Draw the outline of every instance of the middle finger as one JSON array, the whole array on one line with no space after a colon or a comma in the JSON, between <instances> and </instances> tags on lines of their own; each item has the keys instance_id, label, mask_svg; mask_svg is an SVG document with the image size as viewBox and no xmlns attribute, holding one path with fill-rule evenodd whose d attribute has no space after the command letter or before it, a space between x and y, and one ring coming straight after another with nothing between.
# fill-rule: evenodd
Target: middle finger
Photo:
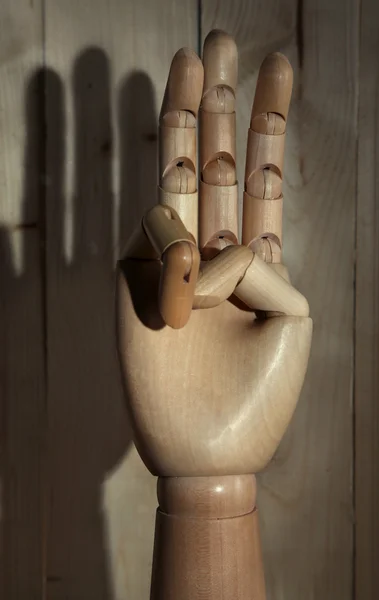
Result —
<instances>
[{"instance_id":1,"label":"middle finger","mask_svg":"<svg viewBox=\"0 0 379 600\"><path fill-rule=\"evenodd\" d=\"M199 244L203 257L207 259L211 258L226 246L238 243L238 197L236 175L236 134L235 93L237 81L237 48L233 39L226 33L215 30L210 33L205 40L203 52L204 76L204 87L200 110L200 141L199 145L200 163L199 206Z\"/></svg>"}]
</instances>

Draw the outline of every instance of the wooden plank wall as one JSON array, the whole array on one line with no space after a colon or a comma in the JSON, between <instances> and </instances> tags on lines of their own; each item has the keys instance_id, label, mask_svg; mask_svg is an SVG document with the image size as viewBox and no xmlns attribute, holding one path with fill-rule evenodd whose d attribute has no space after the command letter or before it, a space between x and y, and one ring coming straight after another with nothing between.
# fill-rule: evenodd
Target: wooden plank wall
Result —
<instances>
[{"instance_id":1,"label":"wooden plank wall","mask_svg":"<svg viewBox=\"0 0 379 600\"><path fill-rule=\"evenodd\" d=\"M378 400L379 382L379 371L378 367L379 347L378 327L379 319L379 186L378 153L379 133L378 108L378 87L379 83L377 58L379 51L379 33L377 25L378 6L375 0L363 0L361 8L360 80L360 92L358 134L357 238L356 273L356 340L355 363L355 484L356 528L356 565L355 588L356 600L374 599L379 596L379 517L378 513L379 499L379 404Z\"/></svg>"},{"instance_id":2,"label":"wooden plank wall","mask_svg":"<svg viewBox=\"0 0 379 600\"><path fill-rule=\"evenodd\" d=\"M43 482L46 423L43 268L41 262L41 230L43 223L43 85L39 70L43 62L42 1L6 0L0 6L0 230L0 483L0 501L0 597L9 600L25 598L40 599L43 591L42 564L44 530L43 509Z\"/></svg>"},{"instance_id":3,"label":"wooden plank wall","mask_svg":"<svg viewBox=\"0 0 379 600\"><path fill-rule=\"evenodd\" d=\"M288 55L295 69L295 86L287 139L285 194L285 256L295 284L307 295L316 327L308 377L295 418L270 467L259 476L259 498L268 600L300 599L305 600L377 600L379 585L376 563L379 555L378 474L379 459L376 358L378 354L377 299L376 118L378 35L374 15L377 10L375 0L201 0L138 0L4 0L0 5L0 393L0 597L7 600L148 599L155 505L155 482L143 466L134 449L125 412L115 349L113 304L114 262L143 211L154 202L156 167L156 120L172 55L182 44L197 48L210 28L223 28L236 37L240 53L238 121L239 180L243 182L243 164L248 121L259 64L268 52L279 49Z\"/></svg>"}]
</instances>

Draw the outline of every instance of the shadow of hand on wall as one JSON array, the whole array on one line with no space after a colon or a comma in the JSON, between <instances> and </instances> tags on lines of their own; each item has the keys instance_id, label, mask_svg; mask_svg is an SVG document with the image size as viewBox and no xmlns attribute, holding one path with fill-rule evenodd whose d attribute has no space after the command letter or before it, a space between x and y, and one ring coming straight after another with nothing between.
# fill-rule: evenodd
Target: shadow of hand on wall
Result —
<instances>
[{"instance_id":1,"label":"shadow of hand on wall","mask_svg":"<svg viewBox=\"0 0 379 600\"><path fill-rule=\"evenodd\" d=\"M44 498L43 477L44 466L43 459L46 430L46 418L43 284L40 277L42 254L42 240L43 218L39 214L44 192L42 175L44 166L43 125L43 78L39 72L29 80L26 90L25 111L26 133L23 161L17 173L10 155L6 173L9 184L7 191L14 191L17 187L11 178L24 177L22 195L22 213L19 219L0 227L0 482L0 598L42 598L42 539L44 526L43 507ZM4 198L5 205L10 204L11 198ZM12 138L8 150L12 152Z\"/></svg>"},{"instance_id":2,"label":"shadow of hand on wall","mask_svg":"<svg viewBox=\"0 0 379 600\"><path fill-rule=\"evenodd\" d=\"M131 442L131 433L122 389L115 334L115 249L122 247L147 208L155 202L156 176L156 127L152 84L146 74L135 72L127 77L119 90L118 115L119 139L120 205L116 208L113 186L114 146L112 127L110 66L106 54L99 48L89 48L79 55L74 64L72 77L74 140L72 149L66 121L71 109L69 88L65 90L59 74L50 69L38 71L31 77L26 94L27 116L23 234L24 257L23 274L18 277L12 270L8 237L2 236L2 286L6 291L0 334L4 340L1 364L9 381L9 357L22 352L22 343L36 356L35 364L41 371L35 374L21 358L11 373L12 381L25 380L25 368L31 385L23 387L15 398L8 384L4 414L6 445L2 469L5 483L5 546L11 549L6 563L19 562L18 579L26 576L21 570L43 568L49 597L105 599L113 597L115 586L112 573L115 548L110 548L104 497L105 482L121 463ZM24 524L17 525L20 498L29 494L33 510L23 511ZM13 341L21 347L11 348L11 326L12 318L24 332ZM30 219L29 198L40 206L36 219ZM125 499L124 512L133 511L119 481L120 493ZM34 446L29 446L23 430L32 437ZM32 294L33 307L26 305ZM31 526L34 539L27 538ZM7 595L12 584L9 578Z\"/></svg>"}]
</instances>

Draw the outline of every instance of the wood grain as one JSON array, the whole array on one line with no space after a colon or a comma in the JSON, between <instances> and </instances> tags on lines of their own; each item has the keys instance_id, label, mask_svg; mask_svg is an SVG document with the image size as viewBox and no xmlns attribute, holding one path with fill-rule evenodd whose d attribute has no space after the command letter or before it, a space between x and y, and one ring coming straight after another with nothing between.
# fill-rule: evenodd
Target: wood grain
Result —
<instances>
[{"instance_id":1,"label":"wood grain","mask_svg":"<svg viewBox=\"0 0 379 600\"><path fill-rule=\"evenodd\" d=\"M48 353L50 475L47 598L148 598L156 485L131 446L125 457L130 436L124 410L113 336L113 263L143 213L156 199L156 117L172 55L183 44L197 48L197 1L110 0L48 1L43 16L41 0L4 0L0 6L0 189L0 433L1 463L0 596L10 600L43 597L43 457L45 422L44 346ZM309 298L316 329L309 375L293 424L267 472L259 477L261 528L269 600L293 598L346 600L352 596L352 381L354 228L358 1L202 0L202 37L214 26L235 34L240 53L237 125L237 163L241 197L247 132L258 67L267 52L282 50L295 66L295 92L290 114L285 160L284 253L294 284ZM375 0L362 0L357 229L355 405L356 600L375 600L379 590L377 563L379 553L377 395L377 244L376 105L378 39ZM47 297L41 267L43 183L47 183ZM43 334L46 299L48 311L47 337ZM43 155L46 105L47 153ZM46 45L43 49L42 22L46 23ZM44 51L49 70L42 74Z\"/></svg>"},{"instance_id":2,"label":"wood grain","mask_svg":"<svg viewBox=\"0 0 379 600\"><path fill-rule=\"evenodd\" d=\"M289 266L293 283L309 299L315 330L311 360L304 390L292 424L272 463L258 481L263 551L269 599L300 598L347 599L352 595L353 537L352 502L352 422L351 389L352 384L354 217L357 69L357 3L351 0L347 2L305 1L300 4L292 0L263 2L203 0L202 35L215 26L223 29L236 36L240 54L240 84L237 96L237 147L238 179L242 182L247 131L256 78L260 62L269 51L281 51L290 59L295 71L294 99L289 113L284 172L284 259Z\"/></svg>"},{"instance_id":3,"label":"wood grain","mask_svg":"<svg viewBox=\"0 0 379 600\"><path fill-rule=\"evenodd\" d=\"M177 3L172 0L159 3L149 0L139 3L120 0L53 1L46 3L46 56L50 68L47 74L47 169L49 185L47 195L47 326L50 483L47 597L51 600L78 598L130 600L148 598L153 544L154 512L157 505L154 479L147 471L131 446L116 351L114 307L114 260L146 210L156 202L157 114L172 56L181 45L196 46L197 3L193 0Z\"/></svg>"},{"instance_id":4,"label":"wood grain","mask_svg":"<svg viewBox=\"0 0 379 600\"><path fill-rule=\"evenodd\" d=\"M43 496L45 408L43 322L43 294L40 249L43 220L41 211L43 163L43 82L38 69L43 65L42 31L42 2L36 0L32 6L24 0L8 1L0 4L0 129L1 133L0 156L0 435L0 596L11 600L21 598L40 599L43 592Z\"/></svg>"},{"instance_id":5,"label":"wood grain","mask_svg":"<svg viewBox=\"0 0 379 600\"><path fill-rule=\"evenodd\" d=\"M159 508L156 518L151 600L193 600L197 598L211 600L265 600L265 590L257 511L255 507L256 488L254 475L219 477L159 478L158 483Z\"/></svg>"},{"instance_id":6,"label":"wood grain","mask_svg":"<svg viewBox=\"0 0 379 600\"><path fill-rule=\"evenodd\" d=\"M312 322L308 318L283 316L264 321L254 320L250 312L242 310L230 302L224 302L211 310L195 310L185 328L176 330L164 326L157 303L157 261L122 261L117 287L118 309L118 341L120 357L137 446L146 465L152 473L162 476L193 477L208 475L254 473L265 467L274 453L293 414L301 389L307 365L312 332ZM239 350L242 346L246 349L241 359ZM207 351L211 339L212 353ZM177 370L169 367L174 364L178 365Z\"/></svg>"},{"instance_id":7,"label":"wood grain","mask_svg":"<svg viewBox=\"0 0 379 600\"><path fill-rule=\"evenodd\" d=\"M378 5L370 0L363 0L361 10L360 83L358 132L359 136L358 155L357 220L356 289L355 406L355 508L356 512L355 585L355 600L375 600L379 595L379 519L378 515L379 497L379 441L378 428L379 418L378 387L379 383L378 366L379 341L377 332L379 299L378 290L379 265L378 260L379 253L378 226L379 221L378 202L378 148L379 134L377 101L378 95L378 72L376 56L379 50L379 36L377 27Z\"/></svg>"}]
</instances>

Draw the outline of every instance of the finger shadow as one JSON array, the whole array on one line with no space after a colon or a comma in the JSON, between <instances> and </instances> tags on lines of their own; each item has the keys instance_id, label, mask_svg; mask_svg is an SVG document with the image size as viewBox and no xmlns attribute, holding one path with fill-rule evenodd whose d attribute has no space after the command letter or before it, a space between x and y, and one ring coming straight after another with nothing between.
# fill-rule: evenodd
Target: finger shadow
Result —
<instances>
[{"instance_id":1,"label":"finger shadow","mask_svg":"<svg viewBox=\"0 0 379 600\"><path fill-rule=\"evenodd\" d=\"M42 596L43 559L41 549L41 537L43 529L43 475L46 408L45 401L45 356L44 352L43 251L44 220L43 216L44 192L43 178L44 156L43 74L38 70L28 78L25 88L25 146L23 158L22 193L21 215L0 228L0 475L1 491L0 504L1 515L0 522L0 586L5 598L30 596L31 589L36 596Z\"/></svg>"},{"instance_id":2,"label":"finger shadow","mask_svg":"<svg viewBox=\"0 0 379 600\"><path fill-rule=\"evenodd\" d=\"M119 92L119 104L120 162L121 167L120 180L120 210L119 227L120 249L124 247L130 236L141 221L143 214L157 202L157 183L158 179L157 158L157 123L155 109L155 101L154 88L150 77L142 71L132 71L121 84Z\"/></svg>"},{"instance_id":3,"label":"finger shadow","mask_svg":"<svg viewBox=\"0 0 379 600\"><path fill-rule=\"evenodd\" d=\"M8 347L8 329L7 325L8 315L9 295L15 275L12 266L12 256L8 230L3 224L0 228L0 595L6 597L12 584L10 577L12 557L12 553L7 549L12 549L12 541L11 512L15 499L12 493L10 473L9 423L8 418L10 399L7 392L8 388L8 363L7 359Z\"/></svg>"},{"instance_id":4,"label":"finger shadow","mask_svg":"<svg viewBox=\"0 0 379 600\"><path fill-rule=\"evenodd\" d=\"M157 150L158 142L154 92L152 81L147 74L141 71L132 71L121 84L119 96L120 163L121 167L120 192L119 244L121 258L131 234L139 227L144 213L157 203L157 185L158 177L157 160L158 154ZM156 330L163 328L165 324L161 316L157 301L161 266L157 263L145 264L121 259L118 266L126 281L136 315L146 327Z\"/></svg>"},{"instance_id":5,"label":"finger shadow","mask_svg":"<svg viewBox=\"0 0 379 600\"><path fill-rule=\"evenodd\" d=\"M109 59L102 49L93 47L84 50L74 62L72 77L73 103L73 123L65 123L70 99L57 73L51 70L45 72L46 97L47 163L46 226L47 230L47 330L49 445L49 515L47 565L48 592L71 598L90 598L94 600L113 597L112 569L104 502L104 486L109 474L123 458L131 443L131 432L125 408L116 349L114 322L113 200L112 171L113 139L111 125L111 92ZM73 174L67 159L67 144L72 127L75 135ZM65 190L66 173L73 175L74 185L72 208Z\"/></svg>"}]
</instances>

